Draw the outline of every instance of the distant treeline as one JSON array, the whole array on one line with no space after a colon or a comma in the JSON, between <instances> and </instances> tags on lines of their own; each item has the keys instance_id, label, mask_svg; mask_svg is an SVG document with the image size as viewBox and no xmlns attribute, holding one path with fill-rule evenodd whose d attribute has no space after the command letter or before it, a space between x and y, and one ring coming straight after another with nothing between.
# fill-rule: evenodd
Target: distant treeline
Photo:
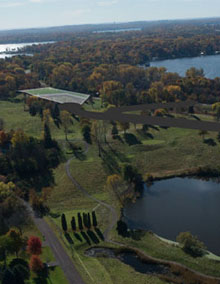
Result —
<instances>
[{"instance_id":1,"label":"distant treeline","mask_svg":"<svg viewBox=\"0 0 220 284\"><path fill-rule=\"evenodd\" d=\"M140 66L153 58L171 58L189 56L197 56L202 52L206 54L214 54L220 52L220 19L184 21L173 21L161 22L142 31L133 31L121 33L84 33L72 35L72 39L68 41L63 41L52 44L26 47L26 51L35 53L34 57L19 56L0 61L0 98L6 99L15 96L16 89L34 88L39 86L40 80L49 85L58 88L87 93L102 97L103 103L119 106L145 103L193 100L203 103L213 103L220 100L220 77L213 80L205 78L202 70L191 69L187 71L185 77L181 77L176 73L168 73L165 68L150 67L146 69ZM122 24L121 28L130 27ZM31 72L25 72L28 68Z\"/></svg>"}]
</instances>

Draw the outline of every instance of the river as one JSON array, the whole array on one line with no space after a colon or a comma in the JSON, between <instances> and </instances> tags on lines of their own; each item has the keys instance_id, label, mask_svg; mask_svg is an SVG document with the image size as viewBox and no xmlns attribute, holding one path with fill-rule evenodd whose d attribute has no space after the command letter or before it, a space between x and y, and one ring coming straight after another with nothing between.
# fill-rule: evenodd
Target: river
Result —
<instances>
[{"instance_id":1,"label":"river","mask_svg":"<svg viewBox=\"0 0 220 284\"><path fill-rule=\"evenodd\" d=\"M55 43L53 42L34 42L30 43L24 43L8 44L0 44L0 59L5 59L7 57L11 57L17 55L15 54L7 54L7 52L16 52L25 47L28 46L42 44Z\"/></svg>"},{"instance_id":2,"label":"river","mask_svg":"<svg viewBox=\"0 0 220 284\"><path fill-rule=\"evenodd\" d=\"M210 56L203 56L190 58L172 59L167 60L155 61L150 62L150 66L161 67L166 67L169 73L170 72L177 72L179 75L184 76L186 71L190 68L193 67L199 68L203 68L206 77L212 79L216 77L220 77L220 55L212 55Z\"/></svg>"},{"instance_id":3,"label":"river","mask_svg":"<svg viewBox=\"0 0 220 284\"><path fill-rule=\"evenodd\" d=\"M177 235L181 232L190 231L192 234L197 235L200 240L204 242L208 249L208 250L220 256L220 184L210 181L206 181L190 178L171 178L173 179L164 180L155 182L152 186L145 188L142 198L137 199L136 203L130 203L124 207L125 220L128 224L130 228L137 228L150 230L162 237L172 240L175 240Z\"/></svg>"}]
</instances>

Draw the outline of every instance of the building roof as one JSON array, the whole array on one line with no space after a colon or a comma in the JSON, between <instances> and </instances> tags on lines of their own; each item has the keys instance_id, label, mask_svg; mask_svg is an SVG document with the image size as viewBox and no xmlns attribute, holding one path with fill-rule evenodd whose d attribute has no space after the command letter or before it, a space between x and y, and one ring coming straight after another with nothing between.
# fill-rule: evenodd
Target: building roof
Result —
<instances>
[{"instance_id":1,"label":"building roof","mask_svg":"<svg viewBox=\"0 0 220 284\"><path fill-rule=\"evenodd\" d=\"M43 99L51 101L57 103L61 104L68 103L73 103L81 105L83 104L89 99L90 95L74 92L48 87L46 88L41 88L24 90L20 90L19 92L27 94L33 96Z\"/></svg>"}]
</instances>

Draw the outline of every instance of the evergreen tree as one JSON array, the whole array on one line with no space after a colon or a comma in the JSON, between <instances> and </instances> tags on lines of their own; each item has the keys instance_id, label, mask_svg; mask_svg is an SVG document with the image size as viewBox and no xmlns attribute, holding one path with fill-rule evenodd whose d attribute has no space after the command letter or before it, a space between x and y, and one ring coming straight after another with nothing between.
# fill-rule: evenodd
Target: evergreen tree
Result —
<instances>
[{"instance_id":1,"label":"evergreen tree","mask_svg":"<svg viewBox=\"0 0 220 284\"><path fill-rule=\"evenodd\" d=\"M76 231L76 224L75 217L72 217L71 224L72 230L75 231Z\"/></svg>"},{"instance_id":2,"label":"evergreen tree","mask_svg":"<svg viewBox=\"0 0 220 284\"><path fill-rule=\"evenodd\" d=\"M95 211L92 211L92 222L94 227L97 227L97 220Z\"/></svg>"},{"instance_id":3,"label":"evergreen tree","mask_svg":"<svg viewBox=\"0 0 220 284\"><path fill-rule=\"evenodd\" d=\"M52 147L53 146L53 142L51 136L50 129L47 123L45 121L44 126L44 145L46 149L47 147L47 149Z\"/></svg>"},{"instance_id":4,"label":"evergreen tree","mask_svg":"<svg viewBox=\"0 0 220 284\"><path fill-rule=\"evenodd\" d=\"M81 131L82 131L82 134L84 139L87 143L92 144L91 135L91 127L88 125L84 125Z\"/></svg>"},{"instance_id":5,"label":"evergreen tree","mask_svg":"<svg viewBox=\"0 0 220 284\"><path fill-rule=\"evenodd\" d=\"M53 114L53 118L55 119L59 119L60 114L60 110L59 109L58 104L55 104L55 106L52 113Z\"/></svg>"},{"instance_id":6,"label":"evergreen tree","mask_svg":"<svg viewBox=\"0 0 220 284\"><path fill-rule=\"evenodd\" d=\"M65 214L62 214L61 219L62 228L65 233L67 230L67 224Z\"/></svg>"},{"instance_id":7,"label":"evergreen tree","mask_svg":"<svg viewBox=\"0 0 220 284\"><path fill-rule=\"evenodd\" d=\"M80 213L77 214L78 218L78 225L80 230L82 231L83 229L83 225L82 218Z\"/></svg>"},{"instance_id":8,"label":"evergreen tree","mask_svg":"<svg viewBox=\"0 0 220 284\"><path fill-rule=\"evenodd\" d=\"M128 237L129 236L128 227L127 229L127 224L121 220L120 219L117 223L117 227L116 229L118 232L118 234L124 237Z\"/></svg>"},{"instance_id":9,"label":"evergreen tree","mask_svg":"<svg viewBox=\"0 0 220 284\"><path fill-rule=\"evenodd\" d=\"M91 227L91 220L90 213L87 214L88 222L88 229L92 228Z\"/></svg>"},{"instance_id":10,"label":"evergreen tree","mask_svg":"<svg viewBox=\"0 0 220 284\"><path fill-rule=\"evenodd\" d=\"M85 213L83 213L83 219L84 227L88 228L88 215Z\"/></svg>"},{"instance_id":11,"label":"evergreen tree","mask_svg":"<svg viewBox=\"0 0 220 284\"><path fill-rule=\"evenodd\" d=\"M14 272L10 269L7 268L4 272L3 275L2 282L0 283L5 284L17 284L16 278Z\"/></svg>"}]
</instances>

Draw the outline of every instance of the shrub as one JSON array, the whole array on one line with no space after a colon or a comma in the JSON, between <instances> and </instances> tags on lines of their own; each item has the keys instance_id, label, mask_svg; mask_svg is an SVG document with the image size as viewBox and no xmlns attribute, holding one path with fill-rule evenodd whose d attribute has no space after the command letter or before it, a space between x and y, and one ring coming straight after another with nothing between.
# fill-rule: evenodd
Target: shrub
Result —
<instances>
[{"instance_id":1,"label":"shrub","mask_svg":"<svg viewBox=\"0 0 220 284\"><path fill-rule=\"evenodd\" d=\"M182 232L177 236L176 240L183 246L183 250L187 253L188 253L194 256L202 256L204 252L205 246L201 241L199 241L197 237L192 235L190 232Z\"/></svg>"}]
</instances>

